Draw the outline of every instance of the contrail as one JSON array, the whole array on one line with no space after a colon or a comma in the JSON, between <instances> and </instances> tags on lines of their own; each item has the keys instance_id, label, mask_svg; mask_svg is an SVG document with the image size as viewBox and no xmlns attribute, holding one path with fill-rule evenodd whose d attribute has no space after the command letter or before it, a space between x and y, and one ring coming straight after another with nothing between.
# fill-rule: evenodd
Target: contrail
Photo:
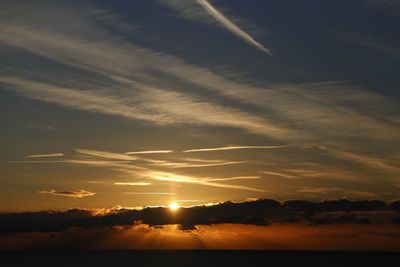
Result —
<instances>
[{"instance_id":1,"label":"contrail","mask_svg":"<svg viewBox=\"0 0 400 267\"><path fill-rule=\"evenodd\" d=\"M207 13L213 17L227 29L240 38L251 45L255 46L255 47L271 56L273 56L272 52L267 48L258 42L252 37L247 33L241 29L230 20L223 14L219 11L206 0L196 0L198 4L202 6L205 9Z\"/></svg>"}]
</instances>

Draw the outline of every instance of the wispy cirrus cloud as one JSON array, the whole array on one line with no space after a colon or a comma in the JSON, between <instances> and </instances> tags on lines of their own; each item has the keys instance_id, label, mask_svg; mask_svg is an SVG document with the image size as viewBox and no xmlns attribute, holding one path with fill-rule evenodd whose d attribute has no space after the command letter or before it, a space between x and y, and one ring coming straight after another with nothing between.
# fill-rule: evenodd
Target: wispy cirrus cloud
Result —
<instances>
[{"instance_id":1,"label":"wispy cirrus cloud","mask_svg":"<svg viewBox=\"0 0 400 267\"><path fill-rule=\"evenodd\" d=\"M298 188L297 192L302 193L314 195L324 195L333 194L340 195L345 198L352 199L368 199L377 197L380 195L375 193L366 191L354 190L338 187L303 187L299 189Z\"/></svg>"},{"instance_id":2,"label":"wispy cirrus cloud","mask_svg":"<svg viewBox=\"0 0 400 267\"><path fill-rule=\"evenodd\" d=\"M199 177L186 174L178 174L167 171L168 169L189 168L202 168L214 166L219 166L248 163L245 161L228 161L212 159L209 160L205 159L182 158L187 162L176 162L165 160L157 160L142 158L134 156L112 152L89 149L74 149L78 154L78 158L59 160L46 160L10 161L13 163L31 163L50 164L54 163L65 164L79 164L97 167L106 167L118 172L123 172L138 179L146 179L174 183L193 184L205 186L243 190L262 192L265 190L242 185L219 183L223 181L244 180L255 180L261 178L258 176L239 176L219 178L217 177ZM147 181L131 182L121 182L113 182L114 185L125 186L147 186L153 184ZM43 190L39 193L62 194L63 191L49 190ZM138 162L132 166L132 161ZM84 158L80 158L83 154ZM63 192L67 195L67 191Z\"/></svg>"},{"instance_id":3,"label":"wispy cirrus cloud","mask_svg":"<svg viewBox=\"0 0 400 267\"><path fill-rule=\"evenodd\" d=\"M262 178L259 176L234 176L236 177L219 178L205 178L209 181L223 181L240 180L256 180Z\"/></svg>"},{"instance_id":4,"label":"wispy cirrus cloud","mask_svg":"<svg viewBox=\"0 0 400 267\"><path fill-rule=\"evenodd\" d=\"M38 154L28 155L25 157L30 158L41 158L56 157L62 157L65 155L62 153L51 153L47 154Z\"/></svg>"},{"instance_id":5,"label":"wispy cirrus cloud","mask_svg":"<svg viewBox=\"0 0 400 267\"><path fill-rule=\"evenodd\" d=\"M132 156L118 153L114 153L105 151L94 150L88 149L76 149L74 150L80 154L96 157L110 159L128 161L134 161L138 159L137 157Z\"/></svg>"},{"instance_id":6,"label":"wispy cirrus cloud","mask_svg":"<svg viewBox=\"0 0 400 267\"><path fill-rule=\"evenodd\" d=\"M226 146L222 147L206 148L201 148L185 150L183 151L184 153L199 152L204 152L223 151L232 150L251 149L271 149L286 148L296 146L298 145L279 145L259 146L254 146L244 145L246 146L240 145L242 146Z\"/></svg>"},{"instance_id":7,"label":"wispy cirrus cloud","mask_svg":"<svg viewBox=\"0 0 400 267\"><path fill-rule=\"evenodd\" d=\"M226 161L214 163L200 163L180 162L174 162L165 161L161 162L155 162L151 164L153 165L170 168L198 168L209 167L218 166L233 165L247 163L247 161Z\"/></svg>"},{"instance_id":8,"label":"wispy cirrus cloud","mask_svg":"<svg viewBox=\"0 0 400 267\"><path fill-rule=\"evenodd\" d=\"M133 195L174 195L174 193L168 192L124 192L124 194Z\"/></svg>"},{"instance_id":9,"label":"wispy cirrus cloud","mask_svg":"<svg viewBox=\"0 0 400 267\"><path fill-rule=\"evenodd\" d=\"M263 175L264 174L275 176L281 177L289 179L299 179L299 177L298 176L290 175L285 173L279 172L266 171L262 171Z\"/></svg>"},{"instance_id":10,"label":"wispy cirrus cloud","mask_svg":"<svg viewBox=\"0 0 400 267\"><path fill-rule=\"evenodd\" d=\"M400 50L398 47L388 43L385 41L378 38L361 33L357 32L350 32L339 36L339 40L341 40L357 45L373 49L396 58L400 58ZM398 2L399 4L399 11L400 9L400 2Z\"/></svg>"},{"instance_id":11,"label":"wispy cirrus cloud","mask_svg":"<svg viewBox=\"0 0 400 267\"><path fill-rule=\"evenodd\" d=\"M396 100L343 81L312 82L304 83L286 82L270 83L266 80L261 83L251 79L241 79L233 69L218 73L213 66L206 64L195 65L181 57L167 53L162 47L148 49L135 44L139 35L132 37L119 35L120 31L112 31L93 20L92 9L85 6L66 7L47 1L37 1L33 4L27 1L16 4L10 9L6 4L0 11L0 43L21 55L29 57L35 64L21 64L15 67L7 66L7 62L13 62L12 53L3 53L7 60L1 62L1 87L23 96L72 109L104 115L116 116L135 121L142 121L164 127L186 125L209 127L228 127L244 136L249 133L265 138L256 143L306 144L311 142L341 144L345 147L362 147L367 155L371 142L389 148L368 154L384 158L397 149L392 145L400 135L399 106ZM169 172L167 165L188 166L184 159L165 159L163 155L148 159L140 158L140 153L129 154L86 150L75 158L57 161L28 161L35 162L82 164L135 172L136 176L142 178L137 170ZM333 166L329 169L314 168L300 174L293 173L302 177L361 180L365 172L337 172L338 166ZM278 156L281 150L274 150L270 159L273 164L281 160L283 165L299 159L299 155L317 158L320 152L313 148L304 153L303 148L309 149L310 145L299 145L289 153ZM237 148L223 149L227 141L213 140L214 148L198 143L198 149L186 150L192 152L233 150ZM219 22L197 3L192 1L199 11L209 19ZM184 175L197 179L189 170L185 170ZM235 139L229 142L247 143L246 139ZM288 174L292 172L277 169L272 172ZM241 158L235 159L230 158L230 162L246 160ZM194 162L198 165L206 165L206 162ZM99 12L105 17L112 14ZM201 177L201 182L210 182Z\"/></svg>"},{"instance_id":12,"label":"wispy cirrus cloud","mask_svg":"<svg viewBox=\"0 0 400 267\"><path fill-rule=\"evenodd\" d=\"M143 176L147 177L154 180L171 182L180 183L195 184L214 187L233 189L245 190L259 192L265 192L265 190L255 188L247 186L227 184L223 184L215 182L212 178L206 178L194 177L167 172L151 171L143 174Z\"/></svg>"},{"instance_id":13,"label":"wispy cirrus cloud","mask_svg":"<svg viewBox=\"0 0 400 267\"><path fill-rule=\"evenodd\" d=\"M369 0L368 2L371 6L383 8L388 10L396 15L400 15L400 1L396 0Z\"/></svg>"},{"instance_id":14,"label":"wispy cirrus cloud","mask_svg":"<svg viewBox=\"0 0 400 267\"><path fill-rule=\"evenodd\" d=\"M387 172L396 174L400 173L400 166L398 158L385 158L368 155L347 151L336 149L325 149L327 152L336 157L347 160L356 162L365 166Z\"/></svg>"},{"instance_id":15,"label":"wispy cirrus cloud","mask_svg":"<svg viewBox=\"0 0 400 267\"><path fill-rule=\"evenodd\" d=\"M117 185L133 186L147 186L152 184L148 182L116 182L112 184Z\"/></svg>"},{"instance_id":16,"label":"wispy cirrus cloud","mask_svg":"<svg viewBox=\"0 0 400 267\"><path fill-rule=\"evenodd\" d=\"M51 189L47 189L45 190L39 190L38 193L41 194L48 194L57 196L61 196L73 198L81 198L95 195L96 193L80 189L71 191L67 190L64 191L60 190Z\"/></svg>"},{"instance_id":17,"label":"wispy cirrus cloud","mask_svg":"<svg viewBox=\"0 0 400 267\"><path fill-rule=\"evenodd\" d=\"M191 65L176 57L136 46L131 43L127 44L90 21L86 15L82 14L83 26L66 24L64 20L72 10L55 9L58 17L49 19L40 9L29 12L43 15L42 20L49 22L49 29L30 26L39 23L28 16L18 23L5 17L2 24L4 31L0 40L6 44L52 60L76 69L89 71L108 79L101 84L89 84L78 79L73 86L61 85L45 77L39 82L24 74L5 72L11 75L2 76L1 81L21 94L32 98L57 104L70 108L120 116L131 119L147 121L158 124L180 124L184 123L207 126L222 126L242 129L252 133L280 140L321 140L361 134L366 138L379 139L394 138L400 132L398 123L393 115L398 109L398 105L389 99L343 82L327 82L300 84L277 84L263 87L230 79L203 67ZM182 86L170 81L177 79L215 93L225 100L232 99L265 110L262 114L239 108L234 105L215 103L189 93L182 94ZM148 70L154 70L172 79L165 79L152 75Z\"/></svg>"},{"instance_id":18,"label":"wispy cirrus cloud","mask_svg":"<svg viewBox=\"0 0 400 267\"><path fill-rule=\"evenodd\" d=\"M129 155L140 154L161 154L172 153L175 151L171 150L150 150L146 151L136 151L126 152L125 154Z\"/></svg>"}]
</instances>

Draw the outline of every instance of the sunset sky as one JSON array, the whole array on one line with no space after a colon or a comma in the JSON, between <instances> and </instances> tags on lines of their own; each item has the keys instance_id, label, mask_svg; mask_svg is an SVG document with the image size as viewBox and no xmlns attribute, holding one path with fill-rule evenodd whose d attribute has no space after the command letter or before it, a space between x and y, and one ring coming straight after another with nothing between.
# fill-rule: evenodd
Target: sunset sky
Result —
<instances>
[{"instance_id":1,"label":"sunset sky","mask_svg":"<svg viewBox=\"0 0 400 267\"><path fill-rule=\"evenodd\" d=\"M59 1L10 1L0 1L0 212L92 208L166 206L174 202L179 206L190 206L231 200L240 201L268 198L280 200L299 199L316 201L344 198L356 200L367 199L396 200L400 192L400 74L400 2L396 0L308 1L286 0L245 0Z\"/></svg>"}]
</instances>

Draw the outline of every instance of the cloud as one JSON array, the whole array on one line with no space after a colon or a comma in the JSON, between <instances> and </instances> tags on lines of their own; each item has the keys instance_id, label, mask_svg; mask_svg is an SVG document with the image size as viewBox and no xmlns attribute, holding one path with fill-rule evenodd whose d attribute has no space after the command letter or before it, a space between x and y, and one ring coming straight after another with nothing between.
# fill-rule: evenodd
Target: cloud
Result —
<instances>
[{"instance_id":1,"label":"cloud","mask_svg":"<svg viewBox=\"0 0 400 267\"><path fill-rule=\"evenodd\" d=\"M70 83L61 84L55 79L44 78L33 69L26 69L22 72L7 69L1 79L6 86L21 94L32 98L57 104L65 107L145 121L163 125L180 124L232 127L273 139L289 141L316 141L333 140L338 142L361 134L364 139L384 141L396 138L399 134L399 124L395 115L398 111L398 103L394 100L344 82L295 83L260 85L255 82L236 79L217 73L210 68L191 65L175 56L136 46L131 42L122 42L120 36L93 22L86 8L67 8L50 6L45 8L23 5L12 12L6 8L1 12L3 33L0 37L0 41L8 45L72 68L71 75L77 71L87 71L89 76L101 77L99 83L97 78L88 82L79 78ZM198 88L202 92L212 92L218 96L204 97L187 91L187 87ZM255 112L253 108L246 108L233 104L231 100L255 107L263 112ZM72 12L76 23L64 23L70 19ZM238 76L233 72L229 72L229 76ZM153 75L154 71L163 75ZM186 86L175 81L182 81ZM58 14L51 17L47 14Z\"/></svg>"},{"instance_id":2,"label":"cloud","mask_svg":"<svg viewBox=\"0 0 400 267\"><path fill-rule=\"evenodd\" d=\"M172 153L175 151L171 150L151 150L147 151L140 151L126 152L125 154L129 155L136 154L159 154Z\"/></svg>"},{"instance_id":3,"label":"cloud","mask_svg":"<svg viewBox=\"0 0 400 267\"><path fill-rule=\"evenodd\" d=\"M121 185L136 186L144 186L151 185L151 183L147 182L115 182L114 185Z\"/></svg>"},{"instance_id":4,"label":"cloud","mask_svg":"<svg viewBox=\"0 0 400 267\"><path fill-rule=\"evenodd\" d=\"M324 148L323 149L334 156L343 159L356 162L365 166L387 172L396 174L400 172L400 164L397 163L399 159L395 158L390 159L379 157L372 156L348 151L342 151L337 149L329 148Z\"/></svg>"},{"instance_id":5,"label":"cloud","mask_svg":"<svg viewBox=\"0 0 400 267\"><path fill-rule=\"evenodd\" d=\"M116 116L134 121L140 121L165 127L193 125L202 127L205 133L211 127L229 127L246 139L248 133L264 137L267 143L301 144L329 142L333 146L340 146L344 152L350 147L364 156L371 156L389 160L386 165L392 165L389 155L397 154L395 144L400 133L399 108L397 100L344 81L332 81L299 83L258 81L247 76L245 80L234 70L225 67L223 72L208 63L196 65L190 60L167 53L164 48L150 49L137 45L142 44L146 35L137 35L133 38L109 27L114 22L100 23L96 19L110 17L111 12L100 12L92 6L55 4L49 1L11 3L4 4L0 12L0 41L3 46L12 49L16 53L4 53L6 63L1 66L1 88L23 96L72 109L95 113L99 116ZM121 153L101 155L97 152L90 151L90 155L82 153L76 158L63 161L50 161L46 162L105 166L124 171L140 170L139 166L133 166L132 159L124 156L138 156ZM307 173L293 175L313 179L320 178L367 181L373 176L368 169L361 169L366 164L360 164L357 169L346 170L346 166L331 166L330 170L315 167ZM310 146L300 146L283 156L277 150L269 154L274 164L288 164L298 159L301 152L308 160L323 161L328 157L315 146L306 151ZM146 160L142 158L137 161L145 172L168 168L141 162ZM199 11L213 21L217 21L194 1L181 1L194 3ZM13 57L27 57L35 64L23 64ZM209 140L218 148L226 145L219 140ZM274 169L275 173L293 174L283 169ZM386 174L389 169L375 168ZM8 66L6 62L15 62L16 66ZM336 158L332 163L343 162ZM195 180L196 176L184 173ZM139 172L134 172L138 177L142 178ZM370 144L380 144L371 148Z\"/></svg>"},{"instance_id":6,"label":"cloud","mask_svg":"<svg viewBox=\"0 0 400 267\"><path fill-rule=\"evenodd\" d=\"M165 161L161 162L155 162L151 164L153 165L170 168L200 168L217 166L221 166L239 164L247 163L247 161L228 161L213 163L198 163L178 162L172 162Z\"/></svg>"},{"instance_id":7,"label":"cloud","mask_svg":"<svg viewBox=\"0 0 400 267\"><path fill-rule=\"evenodd\" d=\"M109 152L103 151L94 150L84 149L75 149L76 152L86 155L100 158L113 159L117 160L134 161L138 159L138 157L122 154Z\"/></svg>"},{"instance_id":8,"label":"cloud","mask_svg":"<svg viewBox=\"0 0 400 267\"><path fill-rule=\"evenodd\" d=\"M237 161L233 162L221 160L194 159L192 158L184 159L190 162L172 162L165 160L157 160L142 158L135 156L104 151L88 149L74 149L79 154L89 158L79 159L50 160L8 161L11 163L29 163L50 164L54 163L79 164L91 166L108 167L115 171L127 173L131 176L133 175L137 178L154 180L167 182L178 183L194 184L206 186L260 192L265 192L264 190L242 185L238 185L218 183L219 181L240 180L251 180L258 179L260 176L239 176L223 178L198 177L187 175L174 173L166 171L160 171L159 168L171 168L175 169L180 168L201 168L215 166L222 166L246 163L245 161ZM146 186L152 184L149 182L114 182L114 185ZM137 159L138 164L133 165L129 163ZM42 193L57 193L52 191L47 192L43 191ZM104 159L111 159L109 160L102 160Z\"/></svg>"},{"instance_id":9,"label":"cloud","mask_svg":"<svg viewBox=\"0 0 400 267\"><path fill-rule=\"evenodd\" d=\"M255 180L260 179L260 176L233 176L235 177L219 178L208 178L209 181L221 181L238 180Z\"/></svg>"},{"instance_id":10,"label":"cloud","mask_svg":"<svg viewBox=\"0 0 400 267\"><path fill-rule=\"evenodd\" d=\"M261 199L256 201L240 202L226 202L209 206L202 205L179 209L178 213L173 213L166 207L149 207L141 209L131 209L119 207L99 210L74 209L63 211L48 211L13 213L0 213L0 234L7 234L37 232L53 232L62 231L72 227L89 228L102 227L133 226L135 221L152 226L179 224L186 229L193 229L197 225L226 224L269 225L273 223L287 223L287 217L294 217L297 222L322 223L322 218L329 218L331 224L351 223L356 224L359 218L368 218L371 223L390 224L391 220L397 216L397 211L391 209L389 205L382 201L376 200L365 201L333 200L318 202L312 202L300 200L293 200L282 202L271 199ZM131 194L146 194L146 192L133 192ZM157 194L152 192L147 194Z\"/></svg>"},{"instance_id":11,"label":"cloud","mask_svg":"<svg viewBox=\"0 0 400 267\"><path fill-rule=\"evenodd\" d=\"M159 2L179 12L184 18L197 20L212 24L216 21L221 27L227 30L250 45L272 56L273 55L270 49L261 44L254 39L249 33L245 31L236 24L207 0L186 1L184 0L161 0ZM212 18L214 21L210 21Z\"/></svg>"},{"instance_id":12,"label":"cloud","mask_svg":"<svg viewBox=\"0 0 400 267\"><path fill-rule=\"evenodd\" d=\"M311 195L330 195L341 196L345 199L371 199L376 198L380 195L379 194L371 192L366 191L354 190L338 187L303 187L299 189L298 188L297 192L306 194Z\"/></svg>"},{"instance_id":13,"label":"cloud","mask_svg":"<svg viewBox=\"0 0 400 267\"><path fill-rule=\"evenodd\" d=\"M153 171L149 171L142 174L143 176L154 180L171 182L180 183L195 184L214 187L233 189L245 190L259 192L265 192L265 190L255 188L246 186L227 184L223 184L214 182L212 178L203 178L177 174L168 172Z\"/></svg>"},{"instance_id":14,"label":"cloud","mask_svg":"<svg viewBox=\"0 0 400 267\"><path fill-rule=\"evenodd\" d=\"M170 92L152 88L141 87L137 87L135 92L136 96L113 95L112 93L103 93L93 90L80 90L58 86L46 83L40 83L15 77L10 77L0 76L0 82L7 84L22 94L38 100L59 104L66 107L83 110L121 116L132 119L149 121L158 124L180 124L184 123L201 125L216 126L223 126L244 129L256 134L268 136L274 136L279 139L279 136L286 136L290 133L286 129L275 126L267 120L256 115L241 111L235 108L225 107L211 103L196 100L189 96L181 94L177 92ZM135 103L128 103L136 99Z\"/></svg>"},{"instance_id":15,"label":"cloud","mask_svg":"<svg viewBox=\"0 0 400 267\"><path fill-rule=\"evenodd\" d=\"M73 191L62 191L51 189L45 189L47 190L42 190L38 191L38 193L43 194L48 194L52 195L68 197L75 198L81 198L95 195L96 193L80 189Z\"/></svg>"},{"instance_id":16,"label":"cloud","mask_svg":"<svg viewBox=\"0 0 400 267\"><path fill-rule=\"evenodd\" d=\"M298 179L300 178L296 176L283 173L276 172L266 171L262 171L261 173L274 176L283 177L289 179Z\"/></svg>"},{"instance_id":17,"label":"cloud","mask_svg":"<svg viewBox=\"0 0 400 267\"><path fill-rule=\"evenodd\" d=\"M77 164L90 166L107 167L116 167L134 169L138 170L147 169L138 166L128 165L126 165L132 161L121 161L113 160L109 161L101 160L90 159L86 160L76 159L66 159L64 160L38 160L16 161L8 161L9 163L26 164Z\"/></svg>"},{"instance_id":18,"label":"cloud","mask_svg":"<svg viewBox=\"0 0 400 267\"><path fill-rule=\"evenodd\" d=\"M320 194L324 194L341 191L343 190L343 188L331 187L328 188L324 187L303 187L299 189L298 188L297 192L302 193Z\"/></svg>"},{"instance_id":19,"label":"cloud","mask_svg":"<svg viewBox=\"0 0 400 267\"><path fill-rule=\"evenodd\" d=\"M62 153L50 153L48 154L40 154L28 155L25 157L30 158L40 158L55 157L61 157L65 155Z\"/></svg>"},{"instance_id":20,"label":"cloud","mask_svg":"<svg viewBox=\"0 0 400 267\"><path fill-rule=\"evenodd\" d=\"M268 54L272 56L272 52L267 48L258 42L251 36L247 33L241 29L218 10L206 0L197 0L196 2L204 8L207 12L209 14L213 17L220 23L228 30L249 44Z\"/></svg>"},{"instance_id":21,"label":"cloud","mask_svg":"<svg viewBox=\"0 0 400 267\"><path fill-rule=\"evenodd\" d=\"M362 33L354 32L350 32L348 33L343 35L339 37L339 40L342 40L357 45L362 46L373 49L394 57L399 59L400 55L400 50L399 48L379 39ZM400 3L399 5L399 12L400 10Z\"/></svg>"},{"instance_id":22,"label":"cloud","mask_svg":"<svg viewBox=\"0 0 400 267\"><path fill-rule=\"evenodd\" d=\"M388 10L392 13L396 15L400 15L400 2L397 0L369 0L368 3L370 3L371 6L374 6L382 8Z\"/></svg>"},{"instance_id":23,"label":"cloud","mask_svg":"<svg viewBox=\"0 0 400 267\"><path fill-rule=\"evenodd\" d=\"M174 195L174 193L168 192L124 192L124 194L133 195Z\"/></svg>"},{"instance_id":24,"label":"cloud","mask_svg":"<svg viewBox=\"0 0 400 267\"><path fill-rule=\"evenodd\" d=\"M232 150L251 149L273 149L284 148L296 146L298 145L272 145L270 146L229 146L210 148L204 148L192 149L183 151L184 153L197 152L203 152L222 151Z\"/></svg>"}]
</instances>

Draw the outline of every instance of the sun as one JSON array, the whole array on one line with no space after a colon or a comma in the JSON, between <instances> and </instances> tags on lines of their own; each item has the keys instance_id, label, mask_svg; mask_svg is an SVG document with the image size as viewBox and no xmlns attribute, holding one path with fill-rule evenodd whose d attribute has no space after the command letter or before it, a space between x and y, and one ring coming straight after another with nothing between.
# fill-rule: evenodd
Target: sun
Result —
<instances>
[{"instance_id":1,"label":"sun","mask_svg":"<svg viewBox=\"0 0 400 267\"><path fill-rule=\"evenodd\" d=\"M169 204L168 207L169 209L173 211L177 211L180 207L176 202L173 202Z\"/></svg>"}]
</instances>

